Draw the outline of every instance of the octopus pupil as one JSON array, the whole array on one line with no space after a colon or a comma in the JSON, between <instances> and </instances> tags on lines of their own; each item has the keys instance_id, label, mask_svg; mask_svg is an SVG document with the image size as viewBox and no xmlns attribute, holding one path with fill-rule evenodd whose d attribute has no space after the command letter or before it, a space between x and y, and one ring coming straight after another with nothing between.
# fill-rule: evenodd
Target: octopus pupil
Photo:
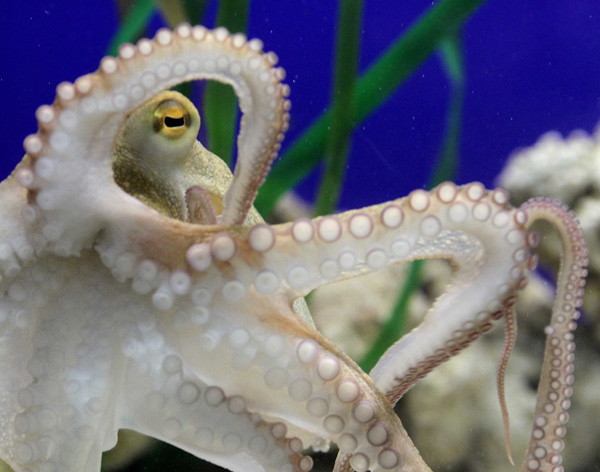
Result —
<instances>
[{"instance_id":1,"label":"octopus pupil","mask_svg":"<svg viewBox=\"0 0 600 472\"><path fill-rule=\"evenodd\" d=\"M164 120L164 123L166 127L171 128L181 127L185 125L185 118L183 117L179 117L175 118L175 117L166 116Z\"/></svg>"}]
</instances>

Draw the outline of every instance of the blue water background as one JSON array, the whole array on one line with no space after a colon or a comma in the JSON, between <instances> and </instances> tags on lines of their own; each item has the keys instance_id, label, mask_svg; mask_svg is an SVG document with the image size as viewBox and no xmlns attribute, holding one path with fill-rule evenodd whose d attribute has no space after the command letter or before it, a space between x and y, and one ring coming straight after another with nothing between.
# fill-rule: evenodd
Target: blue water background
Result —
<instances>
[{"instance_id":1,"label":"blue water background","mask_svg":"<svg viewBox=\"0 0 600 472\"><path fill-rule=\"evenodd\" d=\"M478 180L490 187L513 149L533 144L543 132L554 129L566 134L577 127L591 132L600 118L600 0L490 0L474 14L463 29L467 80L458 183ZM0 11L0 43L3 49L0 64L0 96L4 109L0 130L2 177L6 176L23 155L22 143L25 136L36 131L34 112L39 105L53 102L55 85L95 70L117 26L116 9L112 0L29 0L25 2L5 2ZM443 135L449 88L440 60L434 55L355 133L341 208L353 208L393 199L425 185ZM337 2L332 0L289 1L275 0L252 0L249 36L263 39L266 49L277 52L292 90L292 121L285 143L290 144L329 104ZM361 67L362 71L433 2L385 0L366 0L362 40ZM313 196L317 180L314 176L300 187L301 194L309 199Z\"/></svg>"}]
</instances>

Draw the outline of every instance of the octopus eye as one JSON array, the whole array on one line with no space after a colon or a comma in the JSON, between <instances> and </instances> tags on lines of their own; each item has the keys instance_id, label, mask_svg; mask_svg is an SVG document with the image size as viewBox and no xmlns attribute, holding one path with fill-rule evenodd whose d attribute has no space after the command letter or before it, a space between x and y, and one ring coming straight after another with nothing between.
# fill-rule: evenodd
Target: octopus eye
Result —
<instances>
[{"instance_id":1,"label":"octopus eye","mask_svg":"<svg viewBox=\"0 0 600 472\"><path fill-rule=\"evenodd\" d=\"M158 105L154 113L154 120L153 125L156 132L169 139L178 139L182 137L190 127L191 120L189 112L185 106L176 100L170 99L162 102Z\"/></svg>"}]
</instances>

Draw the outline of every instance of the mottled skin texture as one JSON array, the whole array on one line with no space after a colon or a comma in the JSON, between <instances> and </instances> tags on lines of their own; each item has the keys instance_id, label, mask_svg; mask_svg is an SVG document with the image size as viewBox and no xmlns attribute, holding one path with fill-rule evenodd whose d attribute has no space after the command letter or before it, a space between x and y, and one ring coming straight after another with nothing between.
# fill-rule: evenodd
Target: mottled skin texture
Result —
<instances>
[{"instance_id":1,"label":"mottled skin texture","mask_svg":"<svg viewBox=\"0 0 600 472\"><path fill-rule=\"evenodd\" d=\"M517 290L526 284L526 270L536 264L530 252L537 240L526 229L535 219L547 219L557 227L565 248L541 377L534 429L523 470L559 471L573 376L573 337L587 266L585 242L573 214L553 200L533 199L519 209L511 208L505 190L488 191L476 183L461 187L446 182L430 192L419 190L393 202L331 216L273 226L265 225L251 204L277 153L289 118L288 90L273 53L262 53L260 42L226 32L182 25L173 32L161 29L153 39L121 47L118 58L104 58L97 72L58 86L55 104L37 109L39 131L25 139L26 157L0 188L0 455L17 471L98 471L102 451L114 446L118 428L130 428L166 441L234 471L309 471L313 461L300 453L305 446L325 447L330 439L342 449L335 470L429 471L391 407L418 380L485 332L501 317L509 322L507 346L513 345L513 307ZM369 376L315 330L299 299L320 285L419 258L447 258L457 269L449 290L439 298L419 328L406 335L385 354ZM195 107L180 95L163 91L183 81L214 78L234 86L243 114L238 141L238 158L233 179L224 165L194 140L200 123Z\"/></svg>"}]
</instances>

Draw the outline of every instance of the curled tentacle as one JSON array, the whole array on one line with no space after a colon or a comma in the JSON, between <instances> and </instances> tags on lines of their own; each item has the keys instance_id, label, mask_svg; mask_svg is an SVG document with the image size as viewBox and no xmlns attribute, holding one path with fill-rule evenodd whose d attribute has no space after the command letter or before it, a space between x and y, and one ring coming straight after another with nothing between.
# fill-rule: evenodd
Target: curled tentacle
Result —
<instances>
[{"instance_id":1,"label":"curled tentacle","mask_svg":"<svg viewBox=\"0 0 600 472\"><path fill-rule=\"evenodd\" d=\"M25 139L25 149L31 160L28 166L22 166L17 174L18 181L29 189L30 219L37 220L40 233L39 244L50 246L62 254L74 254L90 243L106 221L110 221L110 210L117 206L140 212L140 208L115 185L111 172L112 153L117 135L127 115L159 92L182 82L199 79L214 79L232 85L238 96L243 115L238 142L238 158L233 181L227 193L222 218L224 224L242 224L251 207L258 187L262 182L277 151L287 125L289 104L285 97L289 94L289 88L281 84L284 74L282 69L274 67L276 55L262 52L262 43L257 40L247 41L243 35L230 35L223 27L213 31L182 24L174 32L164 29L159 30L153 40L142 40L136 45L126 44L121 47L117 58L107 57L103 59L97 72L78 78L74 84L63 83L58 86L54 105L40 107L37 112L39 131ZM104 218L97 218L98 210L104 210ZM77 204L82 211L73 211L73 204Z\"/></svg>"},{"instance_id":2,"label":"curled tentacle","mask_svg":"<svg viewBox=\"0 0 600 472\"><path fill-rule=\"evenodd\" d=\"M535 198L528 201L521 207L529 217L528 225L540 219L550 222L558 230L563 246L563 253L557 283L557 290L551 320L545 331L547 336L541 375L538 390L533 430L525 461L522 466L522 471L563 471L561 453L564 448L563 438L566 433L566 425L572 392L575 347L573 332L576 327L576 320L580 317L579 309L582 305L583 291L588 264L586 244L583 233L575 216L568 208L557 201L546 198Z\"/></svg>"}]
</instances>

